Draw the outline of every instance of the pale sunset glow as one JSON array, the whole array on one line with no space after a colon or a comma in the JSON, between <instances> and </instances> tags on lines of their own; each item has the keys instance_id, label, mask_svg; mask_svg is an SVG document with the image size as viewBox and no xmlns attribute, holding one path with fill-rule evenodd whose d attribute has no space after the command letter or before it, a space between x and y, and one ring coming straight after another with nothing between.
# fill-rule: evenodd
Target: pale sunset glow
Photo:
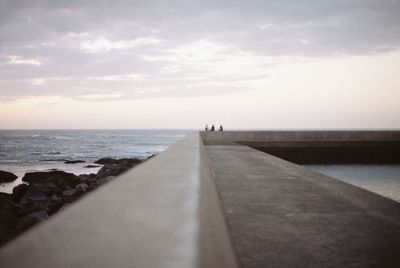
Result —
<instances>
[{"instance_id":1,"label":"pale sunset glow","mask_svg":"<svg viewBox=\"0 0 400 268\"><path fill-rule=\"evenodd\" d=\"M202 128L208 122L222 123L230 129L247 128L268 129L285 128L400 128L400 1L343 1L221 1L166 1L121 1L112 2L80 1L79 5L64 1L35 2L4 1L0 3L0 128Z\"/></svg>"}]
</instances>

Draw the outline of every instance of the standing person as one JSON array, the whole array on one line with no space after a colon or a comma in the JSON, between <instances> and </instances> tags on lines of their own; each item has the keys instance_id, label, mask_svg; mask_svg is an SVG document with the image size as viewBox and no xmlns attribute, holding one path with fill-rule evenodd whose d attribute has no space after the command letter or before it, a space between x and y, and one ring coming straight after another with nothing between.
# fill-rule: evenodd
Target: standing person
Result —
<instances>
[{"instance_id":1,"label":"standing person","mask_svg":"<svg viewBox=\"0 0 400 268\"><path fill-rule=\"evenodd\" d=\"M208 124L206 124L205 129L205 131L209 131Z\"/></svg>"},{"instance_id":2,"label":"standing person","mask_svg":"<svg viewBox=\"0 0 400 268\"><path fill-rule=\"evenodd\" d=\"M211 129L211 131L215 131L215 127L214 124L212 124Z\"/></svg>"},{"instance_id":3,"label":"standing person","mask_svg":"<svg viewBox=\"0 0 400 268\"><path fill-rule=\"evenodd\" d=\"M223 126L221 125L220 124L219 131L223 131Z\"/></svg>"}]
</instances>

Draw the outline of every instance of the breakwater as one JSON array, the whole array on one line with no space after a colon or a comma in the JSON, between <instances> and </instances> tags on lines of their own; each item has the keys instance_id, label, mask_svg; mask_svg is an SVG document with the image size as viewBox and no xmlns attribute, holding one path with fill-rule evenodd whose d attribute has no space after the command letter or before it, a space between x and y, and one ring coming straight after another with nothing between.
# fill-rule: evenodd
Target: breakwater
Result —
<instances>
[{"instance_id":1,"label":"breakwater","mask_svg":"<svg viewBox=\"0 0 400 268\"><path fill-rule=\"evenodd\" d=\"M50 221L31 230L0 250L0 261L4 267L69 267L73 266L120 267L254 267L277 266L294 267L392 266L400 263L398 246L400 242L400 204L373 193L310 170L296 164L245 145L244 142L258 142L306 140L343 140L394 141L399 140L399 132L290 132L221 132L195 133L176 143L171 148L112 181L57 215Z\"/></svg>"}]
</instances>

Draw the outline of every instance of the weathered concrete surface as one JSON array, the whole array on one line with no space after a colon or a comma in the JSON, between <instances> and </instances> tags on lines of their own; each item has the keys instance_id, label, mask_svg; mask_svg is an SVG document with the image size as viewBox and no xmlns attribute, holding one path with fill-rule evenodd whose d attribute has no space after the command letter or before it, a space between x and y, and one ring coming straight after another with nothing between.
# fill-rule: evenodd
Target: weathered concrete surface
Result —
<instances>
[{"instance_id":1,"label":"weathered concrete surface","mask_svg":"<svg viewBox=\"0 0 400 268\"><path fill-rule=\"evenodd\" d=\"M362 189L311 171L299 166L245 146L237 145L218 145L214 138L213 144L205 147L210 159L210 166L217 185L239 267L400 267L400 204Z\"/></svg>"},{"instance_id":2,"label":"weathered concrete surface","mask_svg":"<svg viewBox=\"0 0 400 268\"><path fill-rule=\"evenodd\" d=\"M304 131L288 130L286 131L234 131L212 132L206 132L202 131L201 135L205 144L219 143L221 142L226 143L234 141L237 142L268 142L275 141L279 142L298 141L354 141L389 141L391 140L400 141L400 130L386 131L335 131L331 130L325 131L321 130L309 131Z\"/></svg>"},{"instance_id":3,"label":"weathered concrete surface","mask_svg":"<svg viewBox=\"0 0 400 268\"><path fill-rule=\"evenodd\" d=\"M197 132L174 145L168 150L138 166L75 203L46 222L34 228L0 249L0 268L15 267L21 268L30 267L66 268L77 267L174 267L237 267L214 183L204 157L203 145Z\"/></svg>"}]
</instances>

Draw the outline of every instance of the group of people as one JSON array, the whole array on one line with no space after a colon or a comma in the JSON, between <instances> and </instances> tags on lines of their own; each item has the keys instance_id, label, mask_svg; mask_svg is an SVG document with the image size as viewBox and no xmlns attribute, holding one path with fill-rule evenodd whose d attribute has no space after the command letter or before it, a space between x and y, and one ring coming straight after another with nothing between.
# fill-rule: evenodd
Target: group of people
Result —
<instances>
[{"instance_id":1,"label":"group of people","mask_svg":"<svg viewBox=\"0 0 400 268\"><path fill-rule=\"evenodd\" d=\"M205 131L215 131L215 127L213 123L211 127L209 130L208 124L206 124L205 129ZM223 131L224 130L222 125L219 126L219 131Z\"/></svg>"}]
</instances>

